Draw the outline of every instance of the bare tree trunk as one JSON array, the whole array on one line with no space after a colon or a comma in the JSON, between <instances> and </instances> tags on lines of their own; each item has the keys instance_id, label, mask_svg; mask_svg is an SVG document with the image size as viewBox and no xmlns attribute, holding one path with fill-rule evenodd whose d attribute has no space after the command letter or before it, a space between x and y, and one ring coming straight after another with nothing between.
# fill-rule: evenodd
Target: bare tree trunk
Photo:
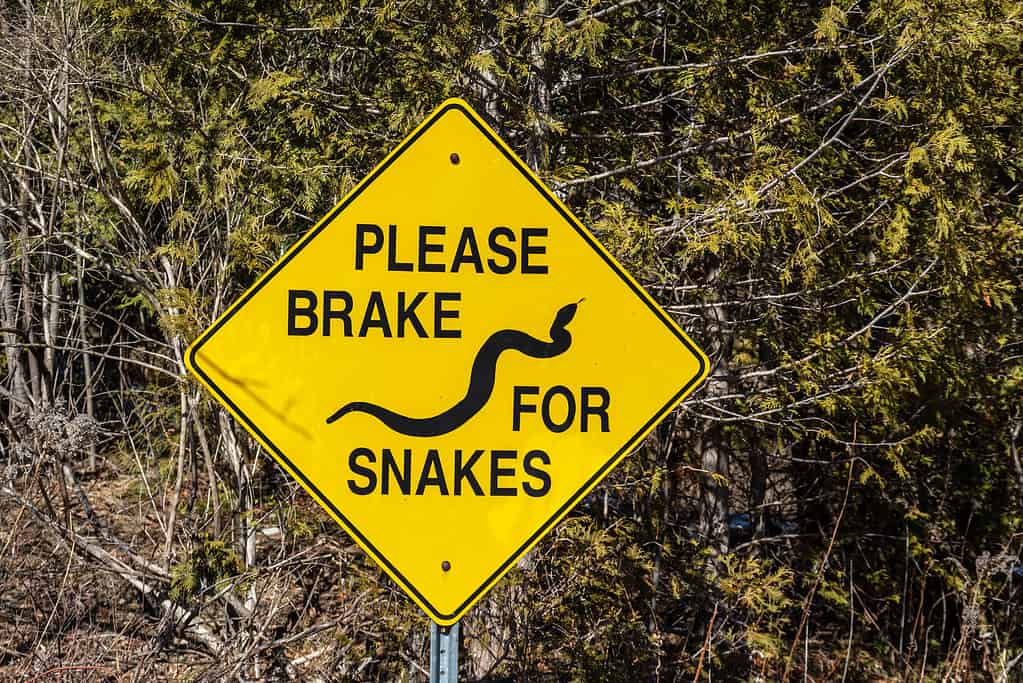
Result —
<instances>
[{"instance_id":1,"label":"bare tree trunk","mask_svg":"<svg viewBox=\"0 0 1023 683\"><path fill-rule=\"evenodd\" d=\"M20 345L24 340L20 338L21 330L18 325L18 311L15 299L10 249L5 225L0 231L0 326L3 330L4 348L11 393L8 414L11 418L29 407L28 387L23 374L22 357L23 351Z\"/></svg>"},{"instance_id":2,"label":"bare tree trunk","mask_svg":"<svg viewBox=\"0 0 1023 683\"><path fill-rule=\"evenodd\" d=\"M20 253L20 283L21 324L14 326L24 330L23 341L30 345L36 342L34 334L34 299L30 285L33 280L28 248L30 243L31 189L32 180L29 174L29 163L23 163L19 168L19 197L18 201L20 225L19 249ZM27 348L28 374L28 393L33 403L38 406L42 401L42 394L39 363L31 345ZM27 101L22 105L22 161L26 162L33 157L32 132L35 122L35 115ZM32 80L33 59L31 38L34 34L34 11L28 2L24 3L26 23L26 33L25 54L23 63L25 84Z\"/></svg>"},{"instance_id":3,"label":"bare tree trunk","mask_svg":"<svg viewBox=\"0 0 1023 683\"><path fill-rule=\"evenodd\" d=\"M728 454L722 441L720 427L716 424L711 424L705 429L701 441L701 462L703 471L700 498L700 531L715 556L726 553L728 549L728 531L727 520L729 508L729 491L727 480L729 461Z\"/></svg>"},{"instance_id":4,"label":"bare tree trunk","mask_svg":"<svg viewBox=\"0 0 1023 683\"><path fill-rule=\"evenodd\" d=\"M474 98L483 112L488 123L500 131L500 124L501 116L499 106L500 95L495 85L495 76L492 71L484 70L477 76L478 80L471 85ZM493 27L497 20L492 9L492 2L486 2L486 8L483 12L483 20L488 29L479 41L477 51L482 52L496 49L500 42L491 33Z\"/></svg>"},{"instance_id":5,"label":"bare tree trunk","mask_svg":"<svg viewBox=\"0 0 1023 683\"><path fill-rule=\"evenodd\" d=\"M769 475L769 469L766 449L758 446L751 449L749 453L750 471L750 507L755 537L764 537L766 530L766 523L768 514L765 508Z\"/></svg>"},{"instance_id":6,"label":"bare tree trunk","mask_svg":"<svg viewBox=\"0 0 1023 683\"><path fill-rule=\"evenodd\" d=\"M189 431L190 427L189 402L187 397L186 388L182 385L179 395L179 403L180 417L175 484L167 508L167 515L166 538L164 553L164 561L165 567L169 568L173 546L174 531L177 519L177 513L183 481Z\"/></svg>"},{"instance_id":7,"label":"bare tree trunk","mask_svg":"<svg viewBox=\"0 0 1023 683\"><path fill-rule=\"evenodd\" d=\"M198 410L198 396L194 396L192 401L193 425L203 455L208 484L210 500L213 510L213 534L215 538L219 537L222 529L220 500L219 493L219 485L212 453L206 435L205 429Z\"/></svg>"},{"instance_id":8,"label":"bare tree trunk","mask_svg":"<svg viewBox=\"0 0 1023 683\"><path fill-rule=\"evenodd\" d=\"M714 557L728 551L729 475L730 461L728 447L724 440L720 424L711 420L705 426L700 441L701 465L702 471L699 503L700 511L699 528ZM711 356L713 368L707 383L706 396L710 398L726 395L730 385L728 364L731 353L733 334L727 328L728 316L724 307L715 305L710 308L711 318L708 325L708 338L717 340L717 347Z\"/></svg>"},{"instance_id":9,"label":"bare tree trunk","mask_svg":"<svg viewBox=\"0 0 1023 683\"><path fill-rule=\"evenodd\" d=\"M1023 416L1018 416L1010 423L1008 446L1015 468L1017 476L1019 490L1020 502L1021 507L1023 507L1023 463L1020 456L1017 441L1023 428Z\"/></svg>"},{"instance_id":10,"label":"bare tree trunk","mask_svg":"<svg viewBox=\"0 0 1023 683\"><path fill-rule=\"evenodd\" d=\"M218 410L221 431L225 440L226 451L235 473L238 501L236 509L239 549L247 567L254 566L257 560L255 538L255 530L248 513L251 508L252 497L251 482L251 470L248 459L249 455L245 436L238 438L230 417L224 410Z\"/></svg>"},{"instance_id":11,"label":"bare tree trunk","mask_svg":"<svg viewBox=\"0 0 1023 683\"><path fill-rule=\"evenodd\" d=\"M547 71L546 59L540 39L538 36L530 45L529 102L533 116L533 120L526 150L526 163L538 173L548 165L549 160L547 135L548 129L548 119L551 113L550 90ZM548 11L547 0L539 0L535 5L535 11L540 15L546 15Z\"/></svg>"},{"instance_id":12,"label":"bare tree trunk","mask_svg":"<svg viewBox=\"0 0 1023 683\"><path fill-rule=\"evenodd\" d=\"M85 300L85 276L84 259L79 253L76 257L77 273L77 289L78 299L77 304L79 341L82 351L81 356L83 365L84 381L84 395L86 414L91 418L95 417L92 358L87 351L89 346L89 322L87 316ZM88 468L90 472L95 472L97 465L97 453L95 443L90 443L88 447Z\"/></svg>"},{"instance_id":13,"label":"bare tree trunk","mask_svg":"<svg viewBox=\"0 0 1023 683\"><path fill-rule=\"evenodd\" d=\"M656 467L664 466L665 474L660 481L660 491L653 488L649 491L650 511L646 516L651 524L650 534L654 541L654 560L650 575L651 594L650 603L650 613L647 625L648 632L657 634L661 626L657 615L659 590L661 581L664 543L672 518L671 514L677 491L678 472L676 451L674 447L675 431L674 419L670 419L658 426L647 440L647 448L655 455ZM656 504L659 492L661 498L659 510Z\"/></svg>"}]
</instances>

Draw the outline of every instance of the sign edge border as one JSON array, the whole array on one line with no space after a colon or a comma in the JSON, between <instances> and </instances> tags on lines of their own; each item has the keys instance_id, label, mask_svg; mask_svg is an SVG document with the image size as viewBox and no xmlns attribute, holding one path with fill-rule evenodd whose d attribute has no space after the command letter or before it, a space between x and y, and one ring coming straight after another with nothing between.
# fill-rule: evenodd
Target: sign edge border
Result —
<instances>
[{"instance_id":1,"label":"sign edge border","mask_svg":"<svg viewBox=\"0 0 1023 683\"><path fill-rule=\"evenodd\" d=\"M460 98L451 98L444 101L410 133L316 224L308 231L218 317L187 349L184 355L186 367L214 396L274 457L339 524L410 596L433 620L442 625L454 624L505 575L516 561L533 547L548 533L633 450L666 415L690 394L709 372L709 362L706 356L653 298L586 228L554 193L510 148L468 103ZM273 277L316 237L353 201L423 134L450 110L460 111L502 154L622 280L698 361L698 371L662 407L599 468L485 580L453 612L441 613L362 533L234 403L201 368L196 358L200 348Z\"/></svg>"}]
</instances>

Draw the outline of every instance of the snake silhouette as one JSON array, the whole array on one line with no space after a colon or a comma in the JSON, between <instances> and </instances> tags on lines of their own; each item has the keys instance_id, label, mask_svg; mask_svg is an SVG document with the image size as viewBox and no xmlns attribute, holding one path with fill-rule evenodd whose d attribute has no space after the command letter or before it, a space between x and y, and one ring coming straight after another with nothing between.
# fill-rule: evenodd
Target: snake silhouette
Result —
<instances>
[{"instance_id":1,"label":"snake silhouette","mask_svg":"<svg viewBox=\"0 0 1023 683\"><path fill-rule=\"evenodd\" d=\"M498 358L505 350L514 350L533 358L552 358L568 350L573 340L566 327L573 318L580 301L562 307L557 313L550 329L551 342L545 342L519 330L507 329L496 332L485 341L475 356L466 395L451 408L433 417L421 418L412 418L372 403L351 401L329 416L325 421L329 424L352 412L362 412L374 416L394 431L409 436L428 437L442 435L457 429L479 412L489 400L493 392Z\"/></svg>"}]
</instances>

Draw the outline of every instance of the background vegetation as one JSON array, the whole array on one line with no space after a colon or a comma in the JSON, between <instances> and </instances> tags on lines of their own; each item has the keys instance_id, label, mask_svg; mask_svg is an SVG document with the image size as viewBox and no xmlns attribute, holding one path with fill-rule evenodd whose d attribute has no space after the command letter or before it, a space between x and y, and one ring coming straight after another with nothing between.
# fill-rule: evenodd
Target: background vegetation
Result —
<instances>
[{"instance_id":1,"label":"background vegetation","mask_svg":"<svg viewBox=\"0 0 1023 683\"><path fill-rule=\"evenodd\" d=\"M454 94L469 99L713 357L711 379L466 619L465 654L468 680L1023 681L1023 430L1022 6L1019 0L615 1L11 0L0 5L0 447L0 678L15 680L423 680L428 622L185 372L180 357L186 344L441 100Z\"/></svg>"}]
</instances>

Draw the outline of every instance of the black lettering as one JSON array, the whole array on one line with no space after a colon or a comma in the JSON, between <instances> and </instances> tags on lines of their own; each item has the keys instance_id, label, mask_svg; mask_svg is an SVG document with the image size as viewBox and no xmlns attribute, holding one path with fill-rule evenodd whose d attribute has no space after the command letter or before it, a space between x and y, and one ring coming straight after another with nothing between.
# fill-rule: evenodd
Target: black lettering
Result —
<instances>
[{"instance_id":1,"label":"black lettering","mask_svg":"<svg viewBox=\"0 0 1023 683\"><path fill-rule=\"evenodd\" d=\"M513 390L513 414L512 425L513 431L520 431L522 413L530 413L534 414L538 411L535 404L525 405L521 400L523 396L537 396L539 393L539 386L515 386Z\"/></svg>"},{"instance_id":2,"label":"black lettering","mask_svg":"<svg viewBox=\"0 0 1023 683\"><path fill-rule=\"evenodd\" d=\"M400 470L396 461L390 449L382 448L380 493L386 496L389 492L390 473L393 472L395 481L402 494L409 495L411 491L411 449L404 449L402 466Z\"/></svg>"},{"instance_id":3,"label":"black lettering","mask_svg":"<svg viewBox=\"0 0 1023 683\"><path fill-rule=\"evenodd\" d=\"M608 390L604 387L581 387L580 411L581 431L586 433L588 429L588 417L593 416L600 416L601 432L609 432L609 417L607 412L610 402L610 396ZM593 404L589 402L591 398L599 398L599 404Z\"/></svg>"},{"instance_id":4,"label":"black lettering","mask_svg":"<svg viewBox=\"0 0 1023 683\"><path fill-rule=\"evenodd\" d=\"M381 329L383 336L388 338L392 336L390 326L380 291L373 291L370 295L369 300L359 333L358 337L366 337L370 328L377 328Z\"/></svg>"},{"instance_id":5,"label":"black lettering","mask_svg":"<svg viewBox=\"0 0 1023 683\"><path fill-rule=\"evenodd\" d=\"M443 320L448 319L459 319L459 309L449 310L444 308L444 303L450 301L456 302L461 300L461 293L457 292L434 292L434 298L435 302L434 307L434 338L461 338L461 330L452 330L443 328Z\"/></svg>"},{"instance_id":6,"label":"black lettering","mask_svg":"<svg viewBox=\"0 0 1023 683\"><path fill-rule=\"evenodd\" d=\"M513 231L506 227L498 226L491 231L488 238L488 245L491 251L505 257L506 261L504 265L500 265L493 259L488 259L488 264L491 270L497 274L509 274L515 269L516 261L516 254L514 250L507 246L502 245L497 242L498 238L503 236L510 242L514 243L516 238Z\"/></svg>"},{"instance_id":7,"label":"black lettering","mask_svg":"<svg viewBox=\"0 0 1023 683\"><path fill-rule=\"evenodd\" d=\"M490 496L517 496L517 489L513 487L502 487L499 480L503 477L510 477L515 475L515 468L500 467L501 460L515 459L516 455L516 451L506 450L492 450L491 455L490 486Z\"/></svg>"},{"instance_id":8,"label":"black lettering","mask_svg":"<svg viewBox=\"0 0 1023 683\"><path fill-rule=\"evenodd\" d=\"M405 325L408 321L415 330L418 336L422 338L428 337L428 333L415 313L415 309L426 297L427 292L418 292L413 298L410 304L406 305L406 292L398 291L398 306L396 324L397 332L397 336L402 339L405 335Z\"/></svg>"},{"instance_id":9,"label":"black lettering","mask_svg":"<svg viewBox=\"0 0 1023 683\"><path fill-rule=\"evenodd\" d=\"M317 299L315 292L307 290L288 290L288 336L307 336L313 334L319 324L316 313ZM307 318L309 323L300 327L295 320L300 316ZM298 307L299 298L306 300L306 306Z\"/></svg>"},{"instance_id":10,"label":"black lettering","mask_svg":"<svg viewBox=\"0 0 1023 683\"><path fill-rule=\"evenodd\" d=\"M480 274L484 272L479 250L475 235L475 231L470 227L465 227L462 232L456 249L456 253L452 263L451 272L455 273L459 272L461 266L465 263L472 264L476 273Z\"/></svg>"},{"instance_id":11,"label":"black lettering","mask_svg":"<svg viewBox=\"0 0 1023 683\"><path fill-rule=\"evenodd\" d=\"M548 233L548 228L522 228L522 273L527 274L547 274L549 271L547 264L534 265L530 263L530 255L540 255L546 253L546 246L536 245L530 245L530 237L547 237Z\"/></svg>"},{"instance_id":12,"label":"black lettering","mask_svg":"<svg viewBox=\"0 0 1023 683\"><path fill-rule=\"evenodd\" d=\"M390 223L388 231L388 271L397 272L411 272L414 265L410 262L401 262L397 260L397 226Z\"/></svg>"},{"instance_id":13,"label":"black lettering","mask_svg":"<svg viewBox=\"0 0 1023 683\"><path fill-rule=\"evenodd\" d=\"M324 290L323 295L323 336L331 336L331 327L330 322L333 320L341 320L344 328L344 334L347 338L352 336L352 324L349 316L352 306L352 298L349 292L345 291ZM343 309L334 311L333 302L337 300L343 301Z\"/></svg>"},{"instance_id":14,"label":"black lettering","mask_svg":"<svg viewBox=\"0 0 1023 683\"><path fill-rule=\"evenodd\" d=\"M443 244L429 243L426 239L431 236L443 236L446 231L445 226L437 226L421 225L419 229L419 241L418 268L420 272L444 272L445 268L443 264L435 263L429 263L427 260L427 253L437 253L443 251Z\"/></svg>"},{"instance_id":15,"label":"black lettering","mask_svg":"<svg viewBox=\"0 0 1023 683\"><path fill-rule=\"evenodd\" d=\"M531 450L525 456L523 462L523 466L525 474L535 479L539 480L540 484L538 488L529 482L523 482L522 486L525 493L531 497L542 497L549 493L551 486L551 481L549 473L533 465L533 459L538 460L548 467L550 464L550 459L547 453L541 450Z\"/></svg>"},{"instance_id":16,"label":"black lettering","mask_svg":"<svg viewBox=\"0 0 1023 683\"><path fill-rule=\"evenodd\" d=\"M376 486L377 479L374 470L359 464L358 460L364 457L368 459L369 463L375 463L376 459L374 453L368 448L360 447L351 451L349 458L349 468L353 473L366 478L367 482L365 485L358 485L354 479L349 479L347 483L351 491L357 495L366 495L373 492Z\"/></svg>"},{"instance_id":17,"label":"black lettering","mask_svg":"<svg viewBox=\"0 0 1023 683\"><path fill-rule=\"evenodd\" d=\"M566 431L574 420L576 408L573 394L568 388L562 385L556 385L546 392L542 401L541 410L541 414L544 424L550 431L558 433ZM551 401L552 397L558 395L565 397L567 408L565 419L559 423L554 421L551 414Z\"/></svg>"},{"instance_id":18,"label":"black lettering","mask_svg":"<svg viewBox=\"0 0 1023 683\"><path fill-rule=\"evenodd\" d=\"M449 493L438 451L437 449L429 449L427 455L419 480L415 495L419 496L423 495L427 486L436 486L441 494L445 496Z\"/></svg>"},{"instance_id":19,"label":"black lettering","mask_svg":"<svg viewBox=\"0 0 1023 683\"><path fill-rule=\"evenodd\" d=\"M367 254L378 253L381 249L383 245L383 233L379 225L371 224L366 224L360 223L356 225L355 270L362 270L364 266L364 256ZM373 236L373 240L372 244L367 241L367 236Z\"/></svg>"},{"instance_id":20,"label":"black lettering","mask_svg":"<svg viewBox=\"0 0 1023 683\"><path fill-rule=\"evenodd\" d=\"M462 459L463 453L461 449L456 449L454 458L455 468L454 484L453 489L456 496L461 495L463 479L466 479L476 496L481 496L485 494L474 474L472 469L483 454L484 450L474 450L468 460L463 463Z\"/></svg>"}]
</instances>

